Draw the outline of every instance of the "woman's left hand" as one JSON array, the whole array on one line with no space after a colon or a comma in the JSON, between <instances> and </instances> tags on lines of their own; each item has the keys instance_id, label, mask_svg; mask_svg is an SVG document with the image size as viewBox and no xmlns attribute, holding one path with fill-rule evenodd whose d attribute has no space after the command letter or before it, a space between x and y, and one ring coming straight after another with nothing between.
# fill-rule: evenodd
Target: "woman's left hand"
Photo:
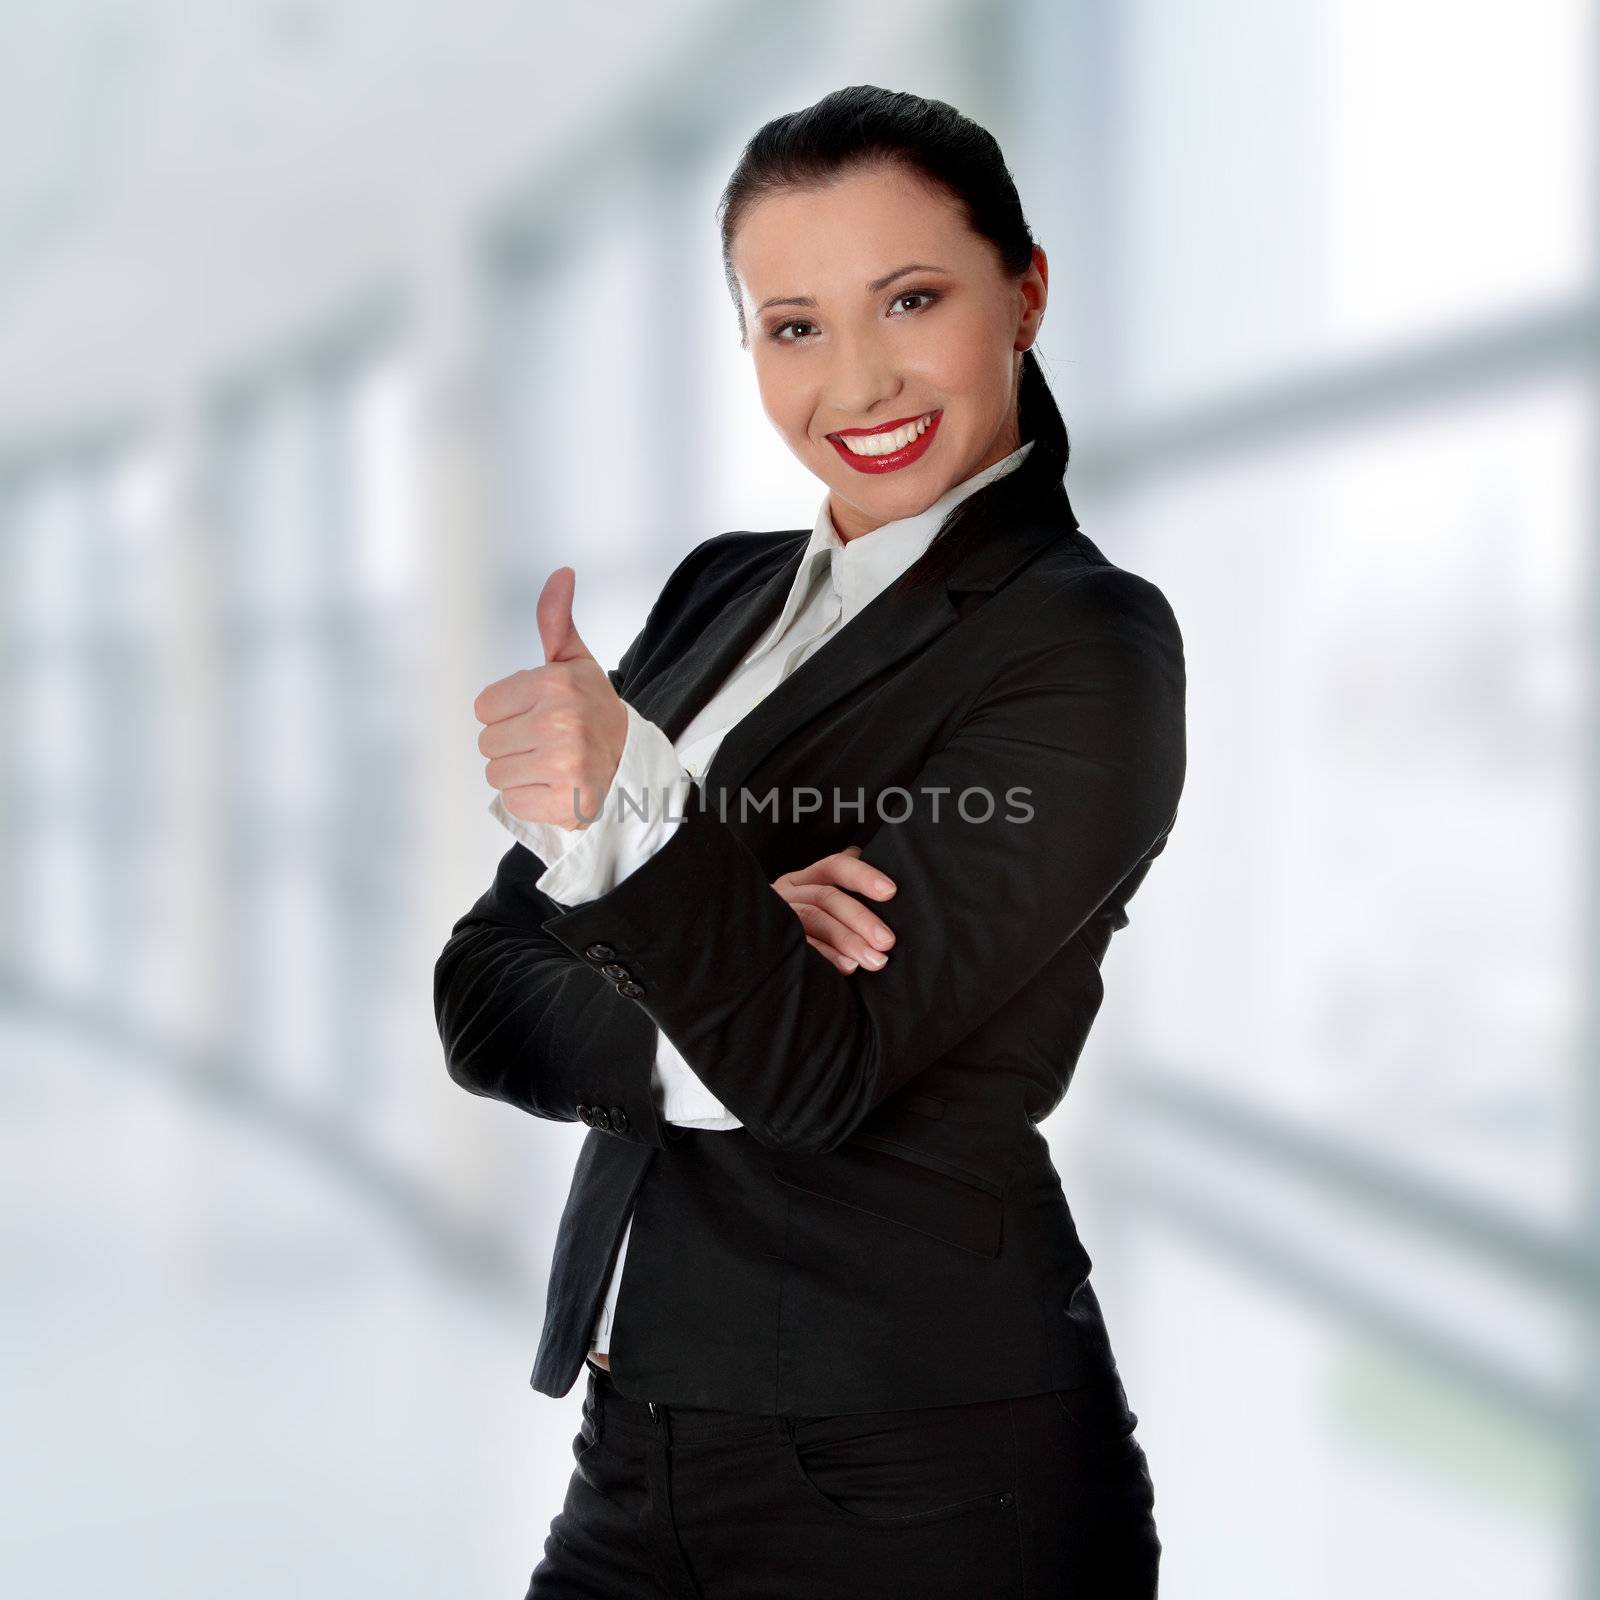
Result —
<instances>
[{"instance_id":1,"label":"woman's left hand","mask_svg":"<svg viewBox=\"0 0 1600 1600\"><path fill-rule=\"evenodd\" d=\"M859 859L862 846L852 844L801 869L780 875L771 885L798 915L809 944L848 976L864 963L871 970L881 969L896 938L892 930L853 897L858 893L888 900L897 890L889 875Z\"/></svg>"},{"instance_id":2,"label":"woman's left hand","mask_svg":"<svg viewBox=\"0 0 1600 1600\"><path fill-rule=\"evenodd\" d=\"M486 725L478 740L479 751L488 758L486 781L501 793L506 810L516 818L577 830L589 825L600 813L619 764L628 729L627 709L602 666L582 642L571 616L576 570L564 565L549 575L535 609L546 664L516 672L484 689L473 703L476 717Z\"/></svg>"}]
</instances>

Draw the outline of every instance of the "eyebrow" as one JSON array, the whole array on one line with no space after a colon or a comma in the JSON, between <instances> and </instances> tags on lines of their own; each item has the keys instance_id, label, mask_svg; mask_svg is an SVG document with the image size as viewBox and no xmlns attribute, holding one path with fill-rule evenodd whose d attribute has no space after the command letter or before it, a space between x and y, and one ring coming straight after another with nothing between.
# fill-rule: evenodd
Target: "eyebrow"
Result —
<instances>
[{"instance_id":1,"label":"eyebrow","mask_svg":"<svg viewBox=\"0 0 1600 1600\"><path fill-rule=\"evenodd\" d=\"M875 293L881 291L897 279L913 272L930 271L948 275L950 270L937 265L913 262L900 267L866 285L867 293ZM757 307L757 315L774 306L790 306L815 307L817 303L813 297L808 296L770 297Z\"/></svg>"}]
</instances>

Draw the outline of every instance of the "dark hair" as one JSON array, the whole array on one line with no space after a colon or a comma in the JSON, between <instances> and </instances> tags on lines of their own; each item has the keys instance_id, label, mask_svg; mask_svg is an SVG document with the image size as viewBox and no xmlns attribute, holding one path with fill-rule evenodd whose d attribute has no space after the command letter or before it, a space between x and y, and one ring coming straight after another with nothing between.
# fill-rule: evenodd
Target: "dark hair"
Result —
<instances>
[{"instance_id":1,"label":"dark hair","mask_svg":"<svg viewBox=\"0 0 1600 1600\"><path fill-rule=\"evenodd\" d=\"M853 85L833 91L809 107L777 117L761 127L745 147L717 205L725 275L739 318L741 341L747 340L741 293L731 260L732 242L745 213L755 202L789 189L821 186L856 168L896 162L960 204L973 231L991 243L1003 271L1018 278L1031 266L1034 240L1000 147L989 132L945 102L869 85ZM1033 348L1023 354L1017 397L1020 443L1034 442L1019 466L965 498L944 519L928 549L900 580L907 588L939 580L970 550L1011 517L1048 515L1072 517L1063 482L1070 450L1066 428Z\"/></svg>"}]
</instances>

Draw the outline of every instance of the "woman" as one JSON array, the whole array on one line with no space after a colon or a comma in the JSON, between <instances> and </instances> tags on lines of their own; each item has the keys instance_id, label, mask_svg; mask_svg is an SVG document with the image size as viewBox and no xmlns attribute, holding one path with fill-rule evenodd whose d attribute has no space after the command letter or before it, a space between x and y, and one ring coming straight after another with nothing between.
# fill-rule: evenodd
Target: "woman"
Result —
<instances>
[{"instance_id":1,"label":"woman","mask_svg":"<svg viewBox=\"0 0 1600 1600\"><path fill-rule=\"evenodd\" d=\"M452 1079L535 1115L588 1125L555 1249L533 1387L558 1397L588 1368L575 1470L528 1595L1041 1597L1155 1595L1159 1554L1151 1480L1061 1183L1036 1125L1061 1099L1102 996L1099 961L1174 822L1185 771L1183 647L1173 612L1155 585L1114 565L1079 531L1063 487L1068 438L1031 347L1046 305L1047 272L994 139L944 103L859 85L765 125L745 150L720 204L725 268L766 414L827 492L812 530L723 533L680 562L615 672L602 670L572 626L573 569L552 573L537 608L546 662L490 686L477 699L493 811L517 837L489 890L455 926L436 967L436 1012Z\"/></svg>"}]
</instances>

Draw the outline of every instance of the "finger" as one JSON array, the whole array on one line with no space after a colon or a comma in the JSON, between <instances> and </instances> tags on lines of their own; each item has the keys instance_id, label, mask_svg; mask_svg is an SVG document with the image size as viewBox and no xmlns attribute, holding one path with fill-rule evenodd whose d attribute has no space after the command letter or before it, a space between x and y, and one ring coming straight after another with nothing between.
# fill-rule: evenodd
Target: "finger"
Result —
<instances>
[{"instance_id":1,"label":"finger","mask_svg":"<svg viewBox=\"0 0 1600 1600\"><path fill-rule=\"evenodd\" d=\"M833 858L836 863L836 880L841 886L853 891L868 894L878 899L891 898L898 888L894 880L881 870L854 856L842 852ZM846 847L859 851L859 847Z\"/></svg>"},{"instance_id":2,"label":"finger","mask_svg":"<svg viewBox=\"0 0 1600 1600\"><path fill-rule=\"evenodd\" d=\"M847 929L851 936L846 946L851 954L861 957L874 950L888 950L895 942L895 932L867 907L855 899L849 892L830 884L803 884L773 885L792 904L801 903L817 908Z\"/></svg>"},{"instance_id":3,"label":"finger","mask_svg":"<svg viewBox=\"0 0 1600 1600\"><path fill-rule=\"evenodd\" d=\"M851 931L852 940L844 947L865 964L871 966L881 966L886 955L896 942L894 931L849 892L834 886L824 886L815 903Z\"/></svg>"},{"instance_id":4,"label":"finger","mask_svg":"<svg viewBox=\"0 0 1600 1600\"><path fill-rule=\"evenodd\" d=\"M568 792L581 781L578 768L564 752L541 750L538 746L491 759L486 763L485 778L491 787L503 790L516 786L543 786L555 791Z\"/></svg>"},{"instance_id":5,"label":"finger","mask_svg":"<svg viewBox=\"0 0 1600 1600\"><path fill-rule=\"evenodd\" d=\"M824 943L808 936L806 942L823 955L843 973L847 975L858 969L858 964L853 960L843 956Z\"/></svg>"},{"instance_id":6,"label":"finger","mask_svg":"<svg viewBox=\"0 0 1600 1600\"><path fill-rule=\"evenodd\" d=\"M881 870L859 858L860 846L850 846L823 858L804 872L803 881L835 883L854 892L866 894L878 899L887 899L897 890L894 880Z\"/></svg>"},{"instance_id":7,"label":"finger","mask_svg":"<svg viewBox=\"0 0 1600 1600\"><path fill-rule=\"evenodd\" d=\"M554 801L552 785L539 783L525 783L502 788L500 792L502 803L509 814L522 821L555 823L557 807Z\"/></svg>"},{"instance_id":8,"label":"finger","mask_svg":"<svg viewBox=\"0 0 1600 1600\"><path fill-rule=\"evenodd\" d=\"M894 931L849 892L834 885L801 884L793 887L786 892L785 898L799 898L822 910L849 929L854 937L845 948L861 959L871 950L886 951L897 941Z\"/></svg>"},{"instance_id":9,"label":"finger","mask_svg":"<svg viewBox=\"0 0 1600 1600\"><path fill-rule=\"evenodd\" d=\"M536 742L542 729L544 711L534 707L526 707L526 694L523 695L525 709L515 710L488 725L481 731L477 742L480 753L487 757L496 757L516 754L536 748Z\"/></svg>"},{"instance_id":10,"label":"finger","mask_svg":"<svg viewBox=\"0 0 1600 1600\"><path fill-rule=\"evenodd\" d=\"M881 968L888 957L869 938L838 914L837 910L863 911L839 891L824 888L823 894L837 896L837 900L825 904L808 898L791 901L791 907L799 917L807 934L823 941L843 955L874 970Z\"/></svg>"},{"instance_id":11,"label":"finger","mask_svg":"<svg viewBox=\"0 0 1600 1600\"><path fill-rule=\"evenodd\" d=\"M791 884L837 884L854 892L865 894L877 899L888 899L896 892L897 886L888 875L847 852L861 848L853 846L822 858L806 867L782 875L776 882Z\"/></svg>"},{"instance_id":12,"label":"finger","mask_svg":"<svg viewBox=\"0 0 1600 1600\"><path fill-rule=\"evenodd\" d=\"M547 665L563 661L595 659L579 635L572 617L572 609L575 585L575 570L570 566L561 566L551 573L541 591L536 607L536 617Z\"/></svg>"},{"instance_id":13,"label":"finger","mask_svg":"<svg viewBox=\"0 0 1600 1600\"><path fill-rule=\"evenodd\" d=\"M543 686L540 668L529 668L513 673L483 689L474 701L473 708L476 719L488 726L495 726L532 708Z\"/></svg>"}]
</instances>

